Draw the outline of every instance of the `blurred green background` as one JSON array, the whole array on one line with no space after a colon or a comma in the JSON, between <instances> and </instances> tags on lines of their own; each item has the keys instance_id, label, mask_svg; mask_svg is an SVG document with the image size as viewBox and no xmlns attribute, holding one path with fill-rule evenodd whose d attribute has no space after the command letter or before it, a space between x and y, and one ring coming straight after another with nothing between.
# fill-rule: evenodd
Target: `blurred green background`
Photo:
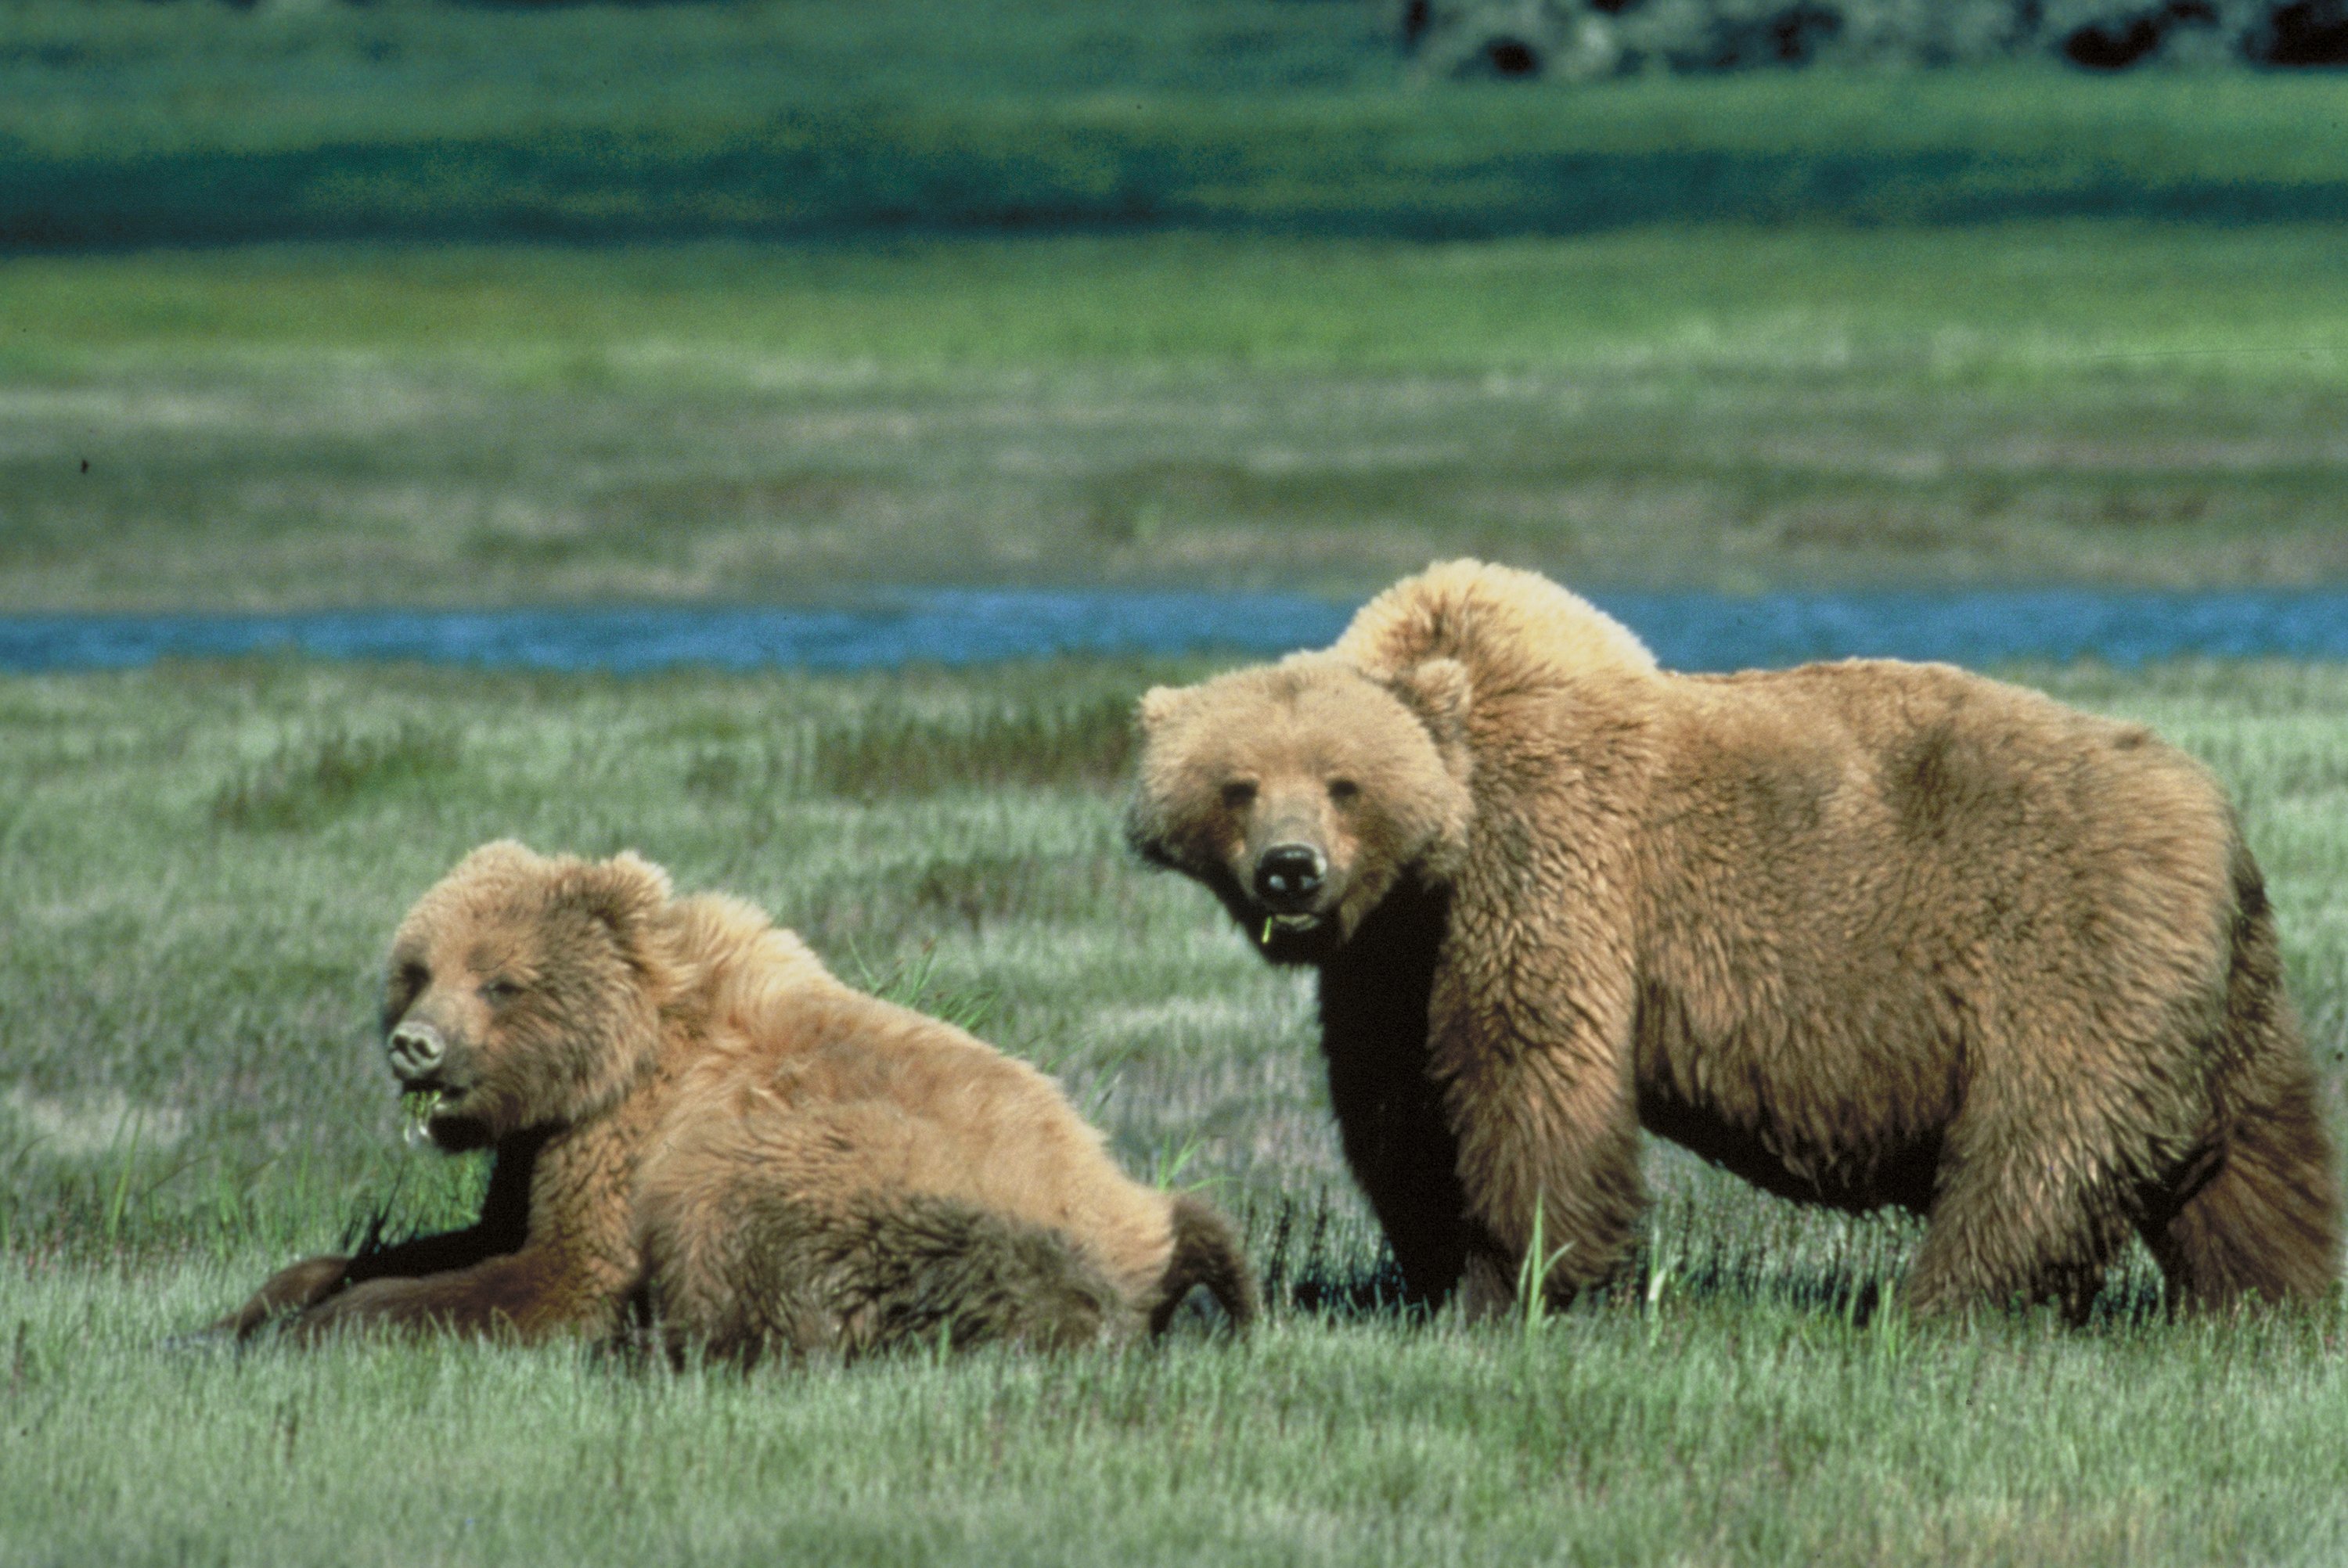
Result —
<instances>
[{"instance_id":1,"label":"blurred green background","mask_svg":"<svg viewBox=\"0 0 2348 1568\"><path fill-rule=\"evenodd\" d=\"M2348 77L2270 63L2327 36L2323 6L2201 0L2159 6L1690 0L1384 5L1354 0L1025 0L543 5L7 0L0 27L0 602L21 610L823 599L880 582L1177 582L1364 592L1439 553L1499 555L1591 587L2101 582L2160 587L2332 582L2348 574L2337 509L2348 409ZM2153 41L2125 71L2077 66L2079 38L2136 26ZM1506 35L1531 52L1511 79L1487 46Z\"/></svg>"},{"instance_id":2,"label":"blurred green background","mask_svg":"<svg viewBox=\"0 0 2348 1568\"><path fill-rule=\"evenodd\" d=\"M2109 4L1971 50L1868 47L1852 17L1904 10L1920 25L1979 0L1844 0L1836 7L1738 0L1644 0L1613 15L1555 0L1423 5L1416 46L1395 10L1362 0L925 0L486 7L414 0L255 5L15 0L0 10L0 240L38 246L334 237L533 238L1172 228L1446 238L1569 233L1687 220L1937 224L2070 216L2236 222L2336 220L2348 210L2348 151L2337 82L2327 72L2255 67L2251 15L2168 31L2217 47L2110 74L2065 66L2059 39L2137 15ZM1562 49L1540 47L1540 77L1504 81L1442 67L1452 34L1665 26L1708 37L1742 12L1842 41L1807 69L1760 68L1751 49L1612 49L1601 75L1565 73Z\"/></svg>"}]
</instances>

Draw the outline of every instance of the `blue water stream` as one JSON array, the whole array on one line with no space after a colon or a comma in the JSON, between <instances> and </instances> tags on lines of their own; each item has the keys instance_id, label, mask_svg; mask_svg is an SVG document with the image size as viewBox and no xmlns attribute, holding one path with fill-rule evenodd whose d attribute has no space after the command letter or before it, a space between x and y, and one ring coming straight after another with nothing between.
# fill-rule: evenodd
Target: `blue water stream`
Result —
<instances>
[{"instance_id":1,"label":"blue water stream","mask_svg":"<svg viewBox=\"0 0 2348 1568\"><path fill-rule=\"evenodd\" d=\"M1162 591L912 590L871 597L850 608L593 608L458 611L360 610L247 616L173 614L0 616L0 670L18 672L135 667L163 658L212 658L288 651L330 658L452 662L484 667L633 672L675 666L857 670L919 663L962 664L1066 654L1168 654L1212 651L1261 656L1328 642L1343 626L1353 606L1296 595ZM1597 594L1598 601L1637 630L1672 669L1714 671L1857 655L1947 660L1966 664L2092 656L2121 666L2181 655L2348 660L2348 590L2185 593L2058 591L1783 593L1742 597L1704 593Z\"/></svg>"}]
</instances>

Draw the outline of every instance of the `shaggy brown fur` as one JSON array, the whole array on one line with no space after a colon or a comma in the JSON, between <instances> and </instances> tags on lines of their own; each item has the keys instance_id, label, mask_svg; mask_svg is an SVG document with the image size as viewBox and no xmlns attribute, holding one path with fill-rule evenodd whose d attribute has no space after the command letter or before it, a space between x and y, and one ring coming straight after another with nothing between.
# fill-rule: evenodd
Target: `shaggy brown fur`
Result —
<instances>
[{"instance_id":1,"label":"shaggy brown fur","mask_svg":"<svg viewBox=\"0 0 2348 1568\"><path fill-rule=\"evenodd\" d=\"M1273 960L1320 967L1324 1048L1345 1151L1416 1295L1490 1311L1510 1299L1537 1211L1557 1259L1549 1286L1560 1299L1617 1268L1643 1204L1635 1132L1643 1124L1776 1194L1858 1210L1894 1204L1931 1218L1906 1293L1918 1309L2050 1297L2082 1314L2131 1225L2144 1235L2178 1299L2206 1305L2321 1294L2337 1276L2340 1204L2312 1071L2283 989L2273 922L2257 869L2211 777L2150 734L1950 667L1861 661L1715 678L1667 674L1625 629L1534 575L1457 561L1404 581L1365 607L1335 647L1142 699L1143 753L1128 829L1140 853L1204 882Z\"/></svg>"},{"instance_id":2,"label":"shaggy brown fur","mask_svg":"<svg viewBox=\"0 0 2348 1568\"><path fill-rule=\"evenodd\" d=\"M384 1027L395 1073L439 1097L426 1131L444 1149L494 1148L495 1171L479 1224L353 1258L316 1257L281 1272L221 1326L244 1335L289 1310L297 1337L364 1323L541 1336L615 1329L627 1298L649 1307L673 1349L695 1342L747 1362L768 1351L859 1353L911 1341L1065 1346L1124 1338L1159 1325L1195 1284L1207 1286L1237 1324L1252 1315L1254 1288L1228 1227L1207 1210L1127 1180L1050 1080L951 1026L840 985L800 942L748 905L718 896L673 899L664 873L630 854L600 863L545 857L505 842L477 849L411 910L393 944Z\"/></svg>"}]
</instances>

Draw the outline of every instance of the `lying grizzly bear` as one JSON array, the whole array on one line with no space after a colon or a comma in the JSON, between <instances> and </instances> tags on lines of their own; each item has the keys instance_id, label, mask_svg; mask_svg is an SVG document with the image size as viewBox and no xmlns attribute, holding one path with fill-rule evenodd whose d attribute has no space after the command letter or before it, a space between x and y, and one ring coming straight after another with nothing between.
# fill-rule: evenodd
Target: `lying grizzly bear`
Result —
<instances>
[{"instance_id":1,"label":"lying grizzly bear","mask_svg":"<svg viewBox=\"0 0 2348 1568\"><path fill-rule=\"evenodd\" d=\"M631 854L596 864L499 843L474 851L416 905L394 938L384 1020L386 1056L403 1087L435 1097L424 1130L444 1150L494 1149L493 1174L478 1224L353 1257L320 1256L283 1269L221 1326L244 1335L288 1311L297 1337L364 1323L541 1337L615 1331L632 1300L678 1350L691 1343L746 1363L769 1352L858 1354L911 1341L1076 1346L1159 1329L1194 1285L1204 1285L1238 1325L1253 1313L1253 1284L1227 1225L1198 1202L1128 1180L1050 1080L949 1025L842 986L796 938L743 902L721 897L672 897L664 873Z\"/></svg>"},{"instance_id":2,"label":"lying grizzly bear","mask_svg":"<svg viewBox=\"0 0 2348 1568\"><path fill-rule=\"evenodd\" d=\"M1129 836L1141 855L1205 883L1272 962L1316 965L1330 1087L1344 1149L1415 1296L1489 1312L1513 1297L1538 1215L1552 1299L1606 1278L1624 1257L1643 1201L1635 1133L1643 1125L1775 1194L1856 1210L1895 1204L1930 1218L1905 1293L1916 1309L2050 1298L2082 1315L2131 1226L2146 1238L2176 1297L2204 1305L2322 1294L2335 1280L2341 1227L2333 1158L2259 873L2210 775L2148 733L1951 667L1867 660L1711 678L1665 673L1630 631L1536 575L1457 561L1400 582L1365 607L1334 648L1145 695Z\"/></svg>"}]
</instances>

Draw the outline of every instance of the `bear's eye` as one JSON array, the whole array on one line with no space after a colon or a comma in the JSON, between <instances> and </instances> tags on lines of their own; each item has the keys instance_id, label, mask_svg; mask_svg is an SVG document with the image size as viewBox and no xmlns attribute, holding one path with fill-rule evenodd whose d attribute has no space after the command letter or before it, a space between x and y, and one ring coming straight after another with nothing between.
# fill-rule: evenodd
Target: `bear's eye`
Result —
<instances>
[{"instance_id":1,"label":"bear's eye","mask_svg":"<svg viewBox=\"0 0 2348 1568\"><path fill-rule=\"evenodd\" d=\"M1258 793L1258 786L1251 781L1232 781L1222 785L1221 797L1226 808L1233 810L1243 809L1253 802Z\"/></svg>"},{"instance_id":2,"label":"bear's eye","mask_svg":"<svg viewBox=\"0 0 2348 1568\"><path fill-rule=\"evenodd\" d=\"M1340 777L1330 781L1327 786L1328 794L1332 801L1340 804L1350 803L1359 794L1359 786L1354 780Z\"/></svg>"},{"instance_id":3,"label":"bear's eye","mask_svg":"<svg viewBox=\"0 0 2348 1568\"><path fill-rule=\"evenodd\" d=\"M510 979L499 978L487 981L479 989L479 995L492 1005L502 1005L519 996L522 989L520 984Z\"/></svg>"}]
</instances>

